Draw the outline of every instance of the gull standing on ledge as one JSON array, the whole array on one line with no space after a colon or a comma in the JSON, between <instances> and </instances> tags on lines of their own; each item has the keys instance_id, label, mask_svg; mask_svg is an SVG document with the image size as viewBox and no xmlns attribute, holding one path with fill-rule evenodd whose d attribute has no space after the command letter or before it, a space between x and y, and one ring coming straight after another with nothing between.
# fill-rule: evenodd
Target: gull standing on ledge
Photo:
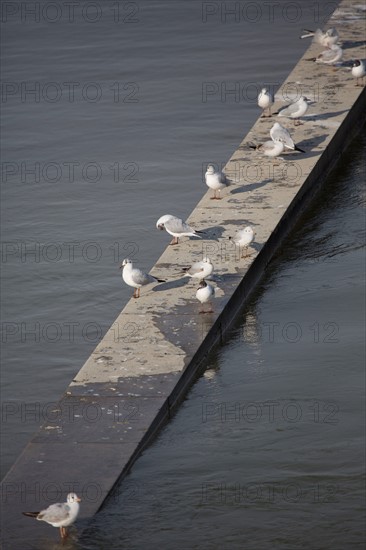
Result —
<instances>
[{"instance_id":1,"label":"gull standing on ledge","mask_svg":"<svg viewBox=\"0 0 366 550\"><path fill-rule=\"evenodd\" d=\"M241 258L246 258L249 245L253 242L255 235L254 231L253 231L252 227L248 226L243 229L237 232L232 239L235 245L239 247L239 252L241 247L243 249L242 252ZM245 250L245 255L243 254Z\"/></svg>"},{"instance_id":2,"label":"gull standing on ledge","mask_svg":"<svg viewBox=\"0 0 366 550\"><path fill-rule=\"evenodd\" d=\"M200 301L202 305L207 302L210 302L211 300L215 295L215 288L208 284L203 280L202 280L196 293L196 298ZM199 313L212 313L213 311L212 306L211 304L211 309L206 311L205 311L203 306Z\"/></svg>"},{"instance_id":3,"label":"gull standing on ledge","mask_svg":"<svg viewBox=\"0 0 366 550\"><path fill-rule=\"evenodd\" d=\"M209 258L205 257L202 261L196 262L189 268L184 268L185 276L201 280L203 280L212 274L214 267Z\"/></svg>"},{"instance_id":4,"label":"gull standing on ledge","mask_svg":"<svg viewBox=\"0 0 366 550\"><path fill-rule=\"evenodd\" d=\"M67 496L67 501L64 503L56 503L51 505L47 508L39 512L22 512L26 516L36 518L37 520L44 521L55 527L59 527L62 541L67 537L66 527L74 523L79 513L79 504L81 500L75 493L69 493Z\"/></svg>"},{"instance_id":5,"label":"gull standing on ledge","mask_svg":"<svg viewBox=\"0 0 366 550\"><path fill-rule=\"evenodd\" d=\"M170 244L174 245L178 244L178 238L185 236L192 236L202 238L198 233L203 233L200 231L195 231L194 229L181 219L175 216L171 215L163 215L156 223L156 227L161 230L165 229L168 233L174 237Z\"/></svg>"},{"instance_id":6,"label":"gull standing on ledge","mask_svg":"<svg viewBox=\"0 0 366 550\"><path fill-rule=\"evenodd\" d=\"M210 164L207 166L207 170L205 174L205 181L207 186L214 190L214 196L210 198L213 200L220 200L221 198L220 194L221 190L227 186L228 182L226 176L223 172L216 171L214 166ZM217 191L219 192L219 197L215 196Z\"/></svg>"},{"instance_id":7,"label":"gull standing on ledge","mask_svg":"<svg viewBox=\"0 0 366 550\"><path fill-rule=\"evenodd\" d=\"M165 280L156 278L149 274L145 273L141 270L133 267L133 262L129 259L124 259L120 267L121 270L123 267L122 276L125 283L135 289L133 295L134 298L140 298L140 288L148 284L156 282L161 283L166 282Z\"/></svg>"},{"instance_id":8,"label":"gull standing on ledge","mask_svg":"<svg viewBox=\"0 0 366 550\"><path fill-rule=\"evenodd\" d=\"M299 119L301 117L307 112L308 108L308 103L309 99L304 96L300 96L298 100L292 103L281 109L278 113L278 117L285 117L289 118L294 119L296 125L302 124Z\"/></svg>"},{"instance_id":9,"label":"gull standing on ledge","mask_svg":"<svg viewBox=\"0 0 366 550\"><path fill-rule=\"evenodd\" d=\"M257 102L259 107L262 108L263 111L261 116L264 117L264 111L268 109L269 114L266 116L271 117L271 106L273 105L274 101L273 95L271 94L267 88L263 88L260 93L259 93Z\"/></svg>"},{"instance_id":10,"label":"gull standing on ledge","mask_svg":"<svg viewBox=\"0 0 366 550\"><path fill-rule=\"evenodd\" d=\"M283 143L285 148L298 151L304 153L305 151L296 146L293 141L287 129L282 126L277 122L273 126L270 131L270 136L272 141L276 142L278 141Z\"/></svg>"},{"instance_id":11,"label":"gull standing on ledge","mask_svg":"<svg viewBox=\"0 0 366 550\"><path fill-rule=\"evenodd\" d=\"M352 66L352 76L357 79L356 80L356 86L360 85L358 82L360 78L361 80L361 87L362 85L362 78L365 76L366 72L364 61L356 59L358 60L355 60Z\"/></svg>"}]
</instances>

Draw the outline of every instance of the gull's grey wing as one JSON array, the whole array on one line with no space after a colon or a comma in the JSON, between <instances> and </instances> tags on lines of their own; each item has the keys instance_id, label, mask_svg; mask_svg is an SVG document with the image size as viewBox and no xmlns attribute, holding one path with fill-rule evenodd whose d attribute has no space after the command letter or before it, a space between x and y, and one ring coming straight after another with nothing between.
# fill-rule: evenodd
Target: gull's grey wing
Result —
<instances>
[{"instance_id":1,"label":"gull's grey wing","mask_svg":"<svg viewBox=\"0 0 366 550\"><path fill-rule=\"evenodd\" d=\"M169 220L165 223L165 227L174 233L194 233L194 230L187 224L180 219L178 218L174 218Z\"/></svg>"},{"instance_id":2,"label":"gull's grey wing","mask_svg":"<svg viewBox=\"0 0 366 550\"><path fill-rule=\"evenodd\" d=\"M270 150L274 148L276 143L271 140L267 140L267 141L262 143L257 146L257 149L267 150L268 149Z\"/></svg>"},{"instance_id":3,"label":"gull's grey wing","mask_svg":"<svg viewBox=\"0 0 366 550\"><path fill-rule=\"evenodd\" d=\"M325 50L319 55L319 59L323 60L328 62L333 60L336 56L334 51L330 50Z\"/></svg>"},{"instance_id":4,"label":"gull's grey wing","mask_svg":"<svg viewBox=\"0 0 366 550\"><path fill-rule=\"evenodd\" d=\"M286 145L288 147L294 148L294 143L288 131L284 128L280 128L273 132L273 136L274 140L276 140L280 141Z\"/></svg>"},{"instance_id":5,"label":"gull's grey wing","mask_svg":"<svg viewBox=\"0 0 366 550\"><path fill-rule=\"evenodd\" d=\"M145 274L142 270L135 268L137 269L134 268L132 272L132 276L133 280L136 284L145 285L156 281L156 279L152 276L146 273Z\"/></svg>"},{"instance_id":6,"label":"gull's grey wing","mask_svg":"<svg viewBox=\"0 0 366 550\"><path fill-rule=\"evenodd\" d=\"M218 172L218 175L220 183L228 183L228 181L225 173L223 172Z\"/></svg>"},{"instance_id":7,"label":"gull's grey wing","mask_svg":"<svg viewBox=\"0 0 366 550\"><path fill-rule=\"evenodd\" d=\"M285 107L279 111L279 115L284 116L290 116L298 111L299 107L298 103L296 102Z\"/></svg>"},{"instance_id":8,"label":"gull's grey wing","mask_svg":"<svg viewBox=\"0 0 366 550\"><path fill-rule=\"evenodd\" d=\"M70 508L68 504L64 503L57 503L51 505L45 510L39 513L38 518L50 523L57 523L65 520L69 518L70 514Z\"/></svg>"},{"instance_id":9,"label":"gull's grey wing","mask_svg":"<svg viewBox=\"0 0 366 550\"><path fill-rule=\"evenodd\" d=\"M204 270L203 266L201 262L195 262L187 272L191 275L193 275L203 271Z\"/></svg>"},{"instance_id":10,"label":"gull's grey wing","mask_svg":"<svg viewBox=\"0 0 366 550\"><path fill-rule=\"evenodd\" d=\"M333 49L325 50L318 56L317 60L319 60L322 62L328 63L332 63L334 61L340 56L340 58L342 57L341 53L341 48L337 49Z\"/></svg>"},{"instance_id":11,"label":"gull's grey wing","mask_svg":"<svg viewBox=\"0 0 366 550\"><path fill-rule=\"evenodd\" d=\"M234 236L233 239L234 243L239 243L240 241L243 237L245 233L244 228L243 230L239 230Z\"/></svg>"}]
</instances>

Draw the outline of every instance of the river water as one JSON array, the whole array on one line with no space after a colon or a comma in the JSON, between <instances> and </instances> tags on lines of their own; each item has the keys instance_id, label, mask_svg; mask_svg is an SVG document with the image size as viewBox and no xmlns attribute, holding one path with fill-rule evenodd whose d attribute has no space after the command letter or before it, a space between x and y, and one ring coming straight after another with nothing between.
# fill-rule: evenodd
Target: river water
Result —
<instances>
[{"instance_id":1,"label":"river water","mask_svg":"<svg viewBox=\"0 0 366 550\"><path fill-rule=\"evenodd\" d=\"M129 255L149 270L167 242L154 229L156 219L168 211L186 218L206 188L202 182L202 168L209 161L224 164L258 116L255 97L264 83L277 89L308 44L297 39L302 28L321 26L335 6L328 2L240 3L240 12L225 18L224 2L154 1L119 3L80 3L71 14L66 3L39 2L39 13L21 12L4 14L3 108L2 247L2 390L3 410L1 462L3 476L43 421L42 411L60 395L130 297L130 290L120 282L119 260ZM362 402L363 244L362 183L365 179L364 140L354 146L283 251L271 265L266 278L227 345L214 354L203 377L195 384L177 415L135 465L132 472L80 543L80 548L336 548L361 547L362 466Z\"/></svg>"}]
</instances>

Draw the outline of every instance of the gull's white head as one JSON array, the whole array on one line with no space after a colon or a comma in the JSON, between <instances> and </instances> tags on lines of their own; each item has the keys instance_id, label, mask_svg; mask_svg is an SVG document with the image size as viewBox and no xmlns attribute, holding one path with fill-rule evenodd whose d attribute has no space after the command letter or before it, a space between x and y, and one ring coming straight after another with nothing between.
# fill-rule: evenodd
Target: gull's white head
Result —
<instances>
[{"instance_id":1,"label":"gull's white head","mask_svg":"<svg viewBox=\"0 0 366 550\"><path fill-rule=\"evenodd\" d=\"M338 35L337 30L335 28L331 28L327 30L325 34L330 37L334 37Z\"/></svg>"},{"instance_id":2,"label":"gull's white head","mask_svg":"<svg viewBox=\"0 0 366 550\"><path fill-rule=\"evenodd\" d=\"M120 267L120 269L128 265L131 265L132 268L132 261L129 259L124 259Z\"/></svg>"},{"instance_id":3,"label":"gull's white head","mask_svg":"<svg viewBox=\"0 0 366 550\"><path fill-rule=\"evenodd\" d=\"M81 498L76 495L78 494L74 493L69 493L67 496L67 503L72 504L70 503L79 502L77 503L81 502Z\"/></svg>"},{"instance_id":4,"label":"gull's white head","mask_svg":"<svg viewBox=\"0 0 366 550\"><path fill-rule=\"evenodd\" d=\"M275 122L272 128L272 130L276 130L281 128L281 127L280 123L276 122Z\"/></svg>"},{"instance_id":5,"label":"gull's white head","mask_svg":"<svg viewBox=\"0 0 366 550\"><path fill-rule=\"evenodd\" d=\"M215 167L213 165L209 164L207 167L207 173L210 174L214 174L215 172Z\"/></svg>"},{"instance_id":6,"label":"gull's white head","mask_svg":"<svg viewBox=\"0 0 366 550\"><path fill-rule=\"evenodd\" d=\"M247 226L244 228L244 232L250 234L250 235L254 235L254 231L251 226Z\"/></svg>"},{"instance_id":7,"label":"gull's white head","mask_svg":"<svg viewBox=\"0 0 366 550\"><path fill-rule=\"evenodd\" d=\"M160 217L156 223L156 228L163 230L165 227L165 223L171 219L172 219L176 216L170 215L164 215Z\"/></svg>"}]
</instances>

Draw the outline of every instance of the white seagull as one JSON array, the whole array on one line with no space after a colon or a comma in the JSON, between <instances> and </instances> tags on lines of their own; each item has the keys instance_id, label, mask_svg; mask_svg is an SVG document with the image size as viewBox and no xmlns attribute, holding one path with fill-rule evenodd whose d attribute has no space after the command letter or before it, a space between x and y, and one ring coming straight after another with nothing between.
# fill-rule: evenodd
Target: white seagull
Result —
<instances>
[{"instance_id":1,"label":"white seagull","mask_svg":"<svg viewBox=\"0 0 366 550\"><path fill-rule=\"evenodd\" d=\"M207 166L207 170L205 174L205 181L207 186L214 190L214 196L210 198L213 199L220 200L221 198L220 194L221 190L225 188L229 184L225 174L220 171L216 171L215 167L211 164ZM217 198L216 194L217 190L219 192L219 196Z\"/></svg>"},{"instance_id":2,"label":"white seagull","mask_svg":"<svg viewBox=\"0 0 366 550\"><path fill-rule=\"evenodd\" d=\"M56 503L51 505L47 508L39 512L22 512L26 516L36 518L37 520L44 521L51 525L60 529L61 540L64 540L67 536L66 527L74 523L79 513L79 504L81 500L75 493L69 493L67 496L67 501L64 503Z\"/></svg>"},{"instance_id":3,"label":"white seagull","mask_svg":"<svg viewBox=\"0 0 366 550\"><path fill-rule=\"evenodd\" d=\"M277 157L283 153L284 149L284 145L281 141L277 141L275 142L271 140L269 140L265 142L256 146L257 145L249 145L250 148L255 149L261 152L265 155L269 157Z\"/></svg>"},{"instance_id":4,"label":"white seagull","mask_svg":"<svg viewBox=\"0 0 366 550\"><path fill-rule=\"evenodd\" d=\"M208 284L203 280L199 283L199 287L196 293L196 297L201 303L203 307L202 308L199 312L200 313L211 313L213 312L212 305L210 310L205 311L204 308L203 304L211 301L211 300L215 295L215 288Z\"/></svg>"},{"instance_id":5,"label":"white seagull","mask_svg":"<svg viewBox=\"0 0 366 550\"><path fill-rule=\"evenodd\" d=\"M281 109L278 113L278 117L285 117L289 118L294 119L296 125L302 124L299 119L301 117L307 112L308 108L308 103L309 99L304 96L300 96L298 100L292 103Z\"/></svg>"},{"instance_id":6,"label":"white seagull","mask_svg":"<svg viewBox=\"0 0 366 550\"><path fill-rule=\"evenodd\" d=\"M263 88L259 94L258 97L258 105L263 111L262 116L265 116L264 111L268 109L269 114L268 115L269 118L271 115L271 106L273 105L274 101L273 95L271 94L267 88Z\"/></svg>"},{"instance_id":7,"label":"white seagull","mask_svg":"<svg viewBox=\"0 0 366 550\"><path fill-rule=\"evenodd\" d=\"M336 44L339 39L339 34L335 28L331 28L324 32L320 28L315 31L308 30L304 30L304 34L299 38L313 37L313 42L317 43L323 46L328 48Z\"/></svg>"},{"instance_id":8,"label":"white seagull","mask_svg":"<svg viewBox=\"0 0 366 550\"><path fill-rule=\"evenodd\" d=\"M255 235L254 230L249 225L243 229L238 231L232 239L235 245L239 247L239 251L243 248L241 257L244 258L247 256L247 252L249 245L253 242ZM243 254L245 250L245 255Z\"/></svg>"},{"instance_id":9,"label":"white seagull","mask_svg":"<svg viewBox=\"0 0 366 550\"><path fill-rule=\"evenodd\" d=\"M356 80L356 86L359 86L359 79L361 79L361 82L366 73L365 63L361 60L358 59L353 62L352 69L352 76L357 79Z\"/></svg>"},{"instance_id":10,"label":"white seagull","mask_svg":"<svg viewBox=\"0 0 366 550\"><path fill-rule=\"evenodd\" d=\"M273 126L270 131L270 135L271 139L275 142L279 141L283 143L285 148L298 151L304 153L306 152L295 145L287 129L282 126L277 122Z\"/></svg>"},{"instance_id":11,"label":"white seagull","mask_svg":"<svg viewBox=\"0 0 366 550\"><path fill-rule=\"evenodd\" d=\"M134 298L140 298L140 291L141 287L151 283L157 282L161 283L166 282L165 280L156 278L149 274L145 273L141 270L133 267L133 262L129 259L124 259L119 269L123 269L122 273L122 277L125 283L135 289L133 295Z\"/></svg>"},{"instance_id":12,"label":"white seagull","mask_svg":"<svg viewBox=\"0 0 366 550\"><path fill-rule=\"evenodd\" d=\"M191 267L182 269L184 270L186 276L196 279L203 280L212 274L214 267L209 258L206 257L201 261L193 263Z\"/></svg>"},{"instance_id":13,"label":"white seagull","mask_svg":"<svg viewBox=\"0 0 366 550\"><path fill-rule=\"evenodd\" d=\"M343 55L343 51L341 47L335 44L329 47L330 48L325 50L314 60L318 63L330 65L333 65L337 63L341 60Z\"/></svg>"},{"instance_id":14,"label":"white seagull","mask_svg":"<svg viewBox=\"0 0 366 550\"><path fill-rule=\"evenodd\" d=\"M195 231L194 229L181 219L175 216L171 215L163 215L156 223L156 227L161 230L165 230L175 238L169 243L173 245L178 244L178 238L185 236L192 236L202 238L198 233L201 233L201 231Z\"/></svg>"}]
</instances>

